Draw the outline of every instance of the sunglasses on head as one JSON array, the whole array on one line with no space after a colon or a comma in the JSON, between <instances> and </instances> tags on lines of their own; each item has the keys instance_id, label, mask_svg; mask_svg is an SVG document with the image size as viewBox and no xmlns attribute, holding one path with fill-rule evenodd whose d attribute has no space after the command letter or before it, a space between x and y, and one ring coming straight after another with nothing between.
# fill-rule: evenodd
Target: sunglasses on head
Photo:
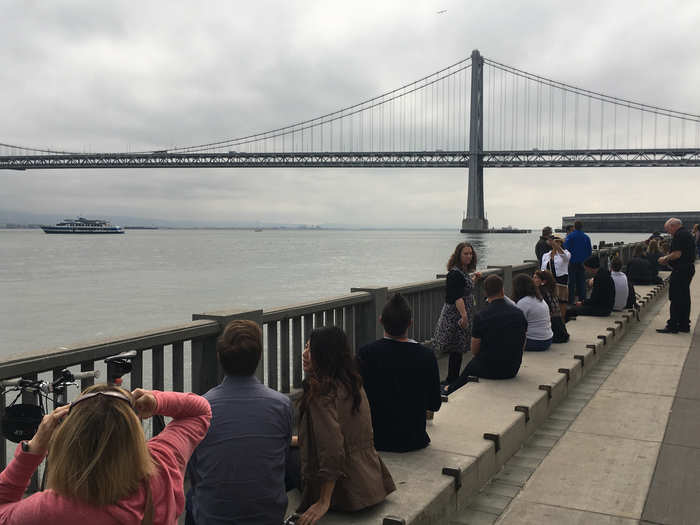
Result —
<instances>
[{"instance_id":1,"label":"sunglasses on head","mask_svg":"<svg viewBox=\"0 0 700 525\"><path fill-rule=\"evenodd\" d=\"M133 409L132 399L127 395L115 390L111 390L105 391L92 392L84 395L80 397L71 403L69 409L69 414L75 405L86 400L99 396L109 397L121 400L127 402Z\"/></svg>"}]
</instances>

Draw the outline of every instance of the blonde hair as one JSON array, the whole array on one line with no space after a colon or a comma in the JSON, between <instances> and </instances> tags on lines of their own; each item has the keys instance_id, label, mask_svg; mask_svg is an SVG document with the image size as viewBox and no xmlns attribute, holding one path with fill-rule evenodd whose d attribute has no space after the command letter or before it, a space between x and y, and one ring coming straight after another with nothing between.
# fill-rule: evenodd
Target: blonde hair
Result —
<instances>
[{"instance_id":1,"label":"blonde hair","mask_svg":"<svg viewBox=\"0 0 700 525\"><path fill-rule=\"evenodd\" d=\"M551 250L554 256L558 254L562 255L564 254L564 250L562 245L563 241L560 237L554 236L552 239L551 246Z\"/></svg>"},{"instance_id":2,"label":"blonde hair","mask_svg":"<svg viewBox=\"0 0 700 525\"><path fill-rule=\"evenodd\" d=\"M98 395L74 406L54 433L49 446L49 459L47 467L47 487L63 496L94 506L102 506L114 504L138 490L140 483L155 472L155 464L147 448L143 429L130 403L113 397ZM82 395L93 392L118 391L133 399L130 393L117 387L101 384L88 387Z\"/></svg>"}]
</instances>

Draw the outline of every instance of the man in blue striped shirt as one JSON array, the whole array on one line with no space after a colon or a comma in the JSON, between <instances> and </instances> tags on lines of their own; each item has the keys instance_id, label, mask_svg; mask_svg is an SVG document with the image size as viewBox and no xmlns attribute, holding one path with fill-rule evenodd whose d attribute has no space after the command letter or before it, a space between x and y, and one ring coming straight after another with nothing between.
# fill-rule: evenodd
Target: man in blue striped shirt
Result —
<instances>
[{"instance_id":1,"label":"man in blue striped shirt","mask_svg":"<svg viewBox=\"0 0 700 525\"><path fill-rule=\"evenodd\" d=\"M206 525L234 524L249 525L282 523L287 505L285 482L285 470L292 434L292 410L289 398L261 384L254 374L260 360L263 346L260 328L253 321L235 320L228 324L217 342L217 356L226 376L221 384L208 391L204 396L209 401L212 411L211 425L207 435L194 452L188 466L192 487L187 496L187 524Z\"/></svg>"}]
</instances>

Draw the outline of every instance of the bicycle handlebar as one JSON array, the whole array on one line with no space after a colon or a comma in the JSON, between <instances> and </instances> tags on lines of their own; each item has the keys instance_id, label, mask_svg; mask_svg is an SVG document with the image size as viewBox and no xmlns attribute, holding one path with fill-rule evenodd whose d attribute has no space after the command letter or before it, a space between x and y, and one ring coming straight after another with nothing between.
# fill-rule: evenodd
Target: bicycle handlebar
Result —
<instances>
[{"instance_id":1,"label":"bicycle handlebar","mask_svg":"<svg viewBox=\"0 0 700 525\"><path fill-rule=\"evenodd\" d=\"M27 389L37 389L46 392L54 391L55 386L61 383L70 383L84 379L99 378L100 374L99 370L79 372L73 373L66 369L62 376L53 383L49 383L43 380L35 380L24 378L18 378L0 381L0 389L14 388Z\"/></svg>"},{"instance_id":2,"label":"bicycle handlebar","mask_svg":"<svg viewBox=\"0 0 700 525\"><path fill-rule=\"evenodd\" d=\"M5 389L3 388L19 387L22 382L25 381L32 381L21 378L16 379L4 380L0 381L0 388Z\"/></svg>"},{"instance_id":3,"label":"bicycle handlebar","mask_svg":"<svg viewBox=\"0 0 700 525\"><path fill-rule=\"evenodd\" d=\"M90 371L78 372L72 374L74 382L75 381L92 378L96 379L100 377L100 372L101 371L97 370Z\"/></svg>"},{"instance_id":4,"label":"bicycle handlebar","mask_svg":"<svg viewBox=\"0 0 700 525\"><path fill-rule=\"evenodd\" d=\"M133 359L137 356L137 351L133 350L131 351L123 352L119 354L113 356L107 357L103 362L108 363L115 361L123 361L121 360L129 361Z\"/></svg>"}]
</instances>

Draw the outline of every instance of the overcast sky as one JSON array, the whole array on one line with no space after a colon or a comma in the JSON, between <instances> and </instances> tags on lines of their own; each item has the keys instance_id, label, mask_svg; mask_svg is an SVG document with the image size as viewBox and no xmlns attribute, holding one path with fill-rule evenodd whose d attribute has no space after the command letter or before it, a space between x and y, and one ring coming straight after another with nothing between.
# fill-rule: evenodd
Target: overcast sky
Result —
<instances>
[{"instance_id":1,"label":"overcast sky","mask_svg":"<svg viewBox=\"0 0 700 525\"><path fill-rule=\"evenodd\" d=\"M3 0L0 39L0 142L92 152L156 149L207 142L263 131L323 114L366 99L422 77L466 57L477 47L485 57L557 80L629 99L700 115L700 3L693 1L482 2L458 0L422 1L209 1L203 2L51 1ZM57 215L120 216L227 224L243 221L425 227L458 227L466 200L466 170L458 169L179 170L116 170L0 171L0 209ZM699 210L700 168L636 169L490 169L485 172L485 204L490 224L535 227L558 222L573 212Z\"/></svg>"}]
</instances>

